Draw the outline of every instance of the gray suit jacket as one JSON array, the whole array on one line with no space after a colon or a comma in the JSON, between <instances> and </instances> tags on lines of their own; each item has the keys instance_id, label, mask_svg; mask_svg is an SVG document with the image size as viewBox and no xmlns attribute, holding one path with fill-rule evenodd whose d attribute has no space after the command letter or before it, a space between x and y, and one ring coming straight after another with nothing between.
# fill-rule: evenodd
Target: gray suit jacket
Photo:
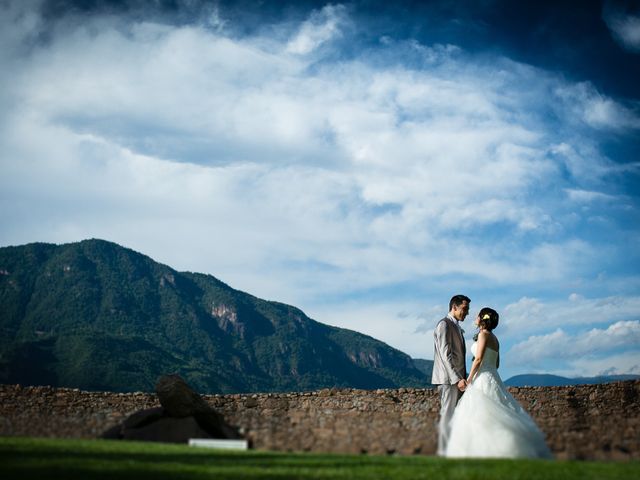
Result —
<instances>
[{"instance_id":1,"label":"gray suit jacket","mask_svg":"<svg viewBox=\"0 0 640 480\"><path fill-rule=\"evenodd\" d=\"M466 353L466 347L461 334L454 321L446 317L439 321L434 331L434 362L431 383L436 385L443 384L453 385L467 376L465 357Z\"/></svg>"}]
</instances>

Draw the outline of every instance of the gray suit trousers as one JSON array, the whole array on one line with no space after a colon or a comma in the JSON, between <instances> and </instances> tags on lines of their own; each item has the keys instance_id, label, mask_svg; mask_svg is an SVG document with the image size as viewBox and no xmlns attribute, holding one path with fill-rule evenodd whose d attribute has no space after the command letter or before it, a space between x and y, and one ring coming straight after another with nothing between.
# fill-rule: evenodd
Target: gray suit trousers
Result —
<instances>
[{"instance_id":1,"label":"gray suit trousers","mask_svg":"<svg viewBox=\"0 0 640 480\"><path fill-rule=\"evenodd\" d=\"M445 385L438 385L438 389L440 393L441 404L440 417L438 428L438 447L437 454L440 456L444 456L446 451L450 433L450 423L458 401L461 397L462 393L455 384L453 385L443 384Z\"/></svg>"}]
</instances>

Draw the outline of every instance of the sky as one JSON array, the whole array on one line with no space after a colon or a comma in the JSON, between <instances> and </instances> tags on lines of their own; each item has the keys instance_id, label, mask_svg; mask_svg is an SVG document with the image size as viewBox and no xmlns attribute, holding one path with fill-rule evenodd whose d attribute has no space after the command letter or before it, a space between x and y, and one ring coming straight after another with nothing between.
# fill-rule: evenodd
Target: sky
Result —
<instances>
[{"instance_id":1,"label":"sky","mask_svg":"<svg viewBox=\"0 0 640 480\"><path fill-rule=\"evenodd\" d=\"M132 248L176 269L206 273L255 296L295 305L317 321L366 333L416 358L433 358L433 328L446 313L450 296L461 293L471 297L471 313L464 324L468 343L474 332L473 320L480 307L491 306L500 313L501 371L504 378L523 373L550 373L571 377L640 372L640 2L585 1L462 1L334 2L0 0L0 247L36 242L68 243L96 237Z\"/></svg>"}]
</instances>

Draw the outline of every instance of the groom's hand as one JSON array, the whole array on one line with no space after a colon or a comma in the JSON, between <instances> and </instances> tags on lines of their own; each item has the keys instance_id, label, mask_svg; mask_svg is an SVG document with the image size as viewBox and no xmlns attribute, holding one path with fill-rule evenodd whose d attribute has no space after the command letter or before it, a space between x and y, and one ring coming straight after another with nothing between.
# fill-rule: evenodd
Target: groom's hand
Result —
<instances>
[{"instance_id":1,"label":"groom's hand","mask_svg":"<svg viewBox=\"0 0 640 480\"><path fill-rule=\"evenodd\" d=\"M466 389L467 383L465 379L461 379L458 383L457 386L460 391L464 391Z\"/></svg>"}]
</instances>

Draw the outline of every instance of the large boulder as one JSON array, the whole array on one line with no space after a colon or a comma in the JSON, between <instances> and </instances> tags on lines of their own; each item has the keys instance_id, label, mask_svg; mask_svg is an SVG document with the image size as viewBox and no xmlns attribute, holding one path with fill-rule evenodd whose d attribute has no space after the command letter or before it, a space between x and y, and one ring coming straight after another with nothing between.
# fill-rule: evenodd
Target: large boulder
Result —
<instances>
[{"instance_id":1,"label":"large boulder","mask_svg":"<svg viewBox=\"0 0 640 480\"><path fill-rule=\"evenodd\" d=\"M171 375L164 375L159 378L156 384L155 389L160 403L167 413L172 417L179 418L190 416L200 413L209 412L213 410L201 396L197 393L178 375L173 374Z\"/></svg>"},{"instance_id":2,"label":"large boulder","mask_svg":"<svg viewBox=\"0 0 640 480\"><path fill-rule=\"evenodd\" d=\"M176 443L186 443L191 438L242 439L237 429L227 423L222 416L218 413L178 375L166 375L160 377L156 385L156 392L162 406L138 411L128 417L120 424L113 427L102 434L102 438L153 441Z\"/></svg>"}]
</instances>

